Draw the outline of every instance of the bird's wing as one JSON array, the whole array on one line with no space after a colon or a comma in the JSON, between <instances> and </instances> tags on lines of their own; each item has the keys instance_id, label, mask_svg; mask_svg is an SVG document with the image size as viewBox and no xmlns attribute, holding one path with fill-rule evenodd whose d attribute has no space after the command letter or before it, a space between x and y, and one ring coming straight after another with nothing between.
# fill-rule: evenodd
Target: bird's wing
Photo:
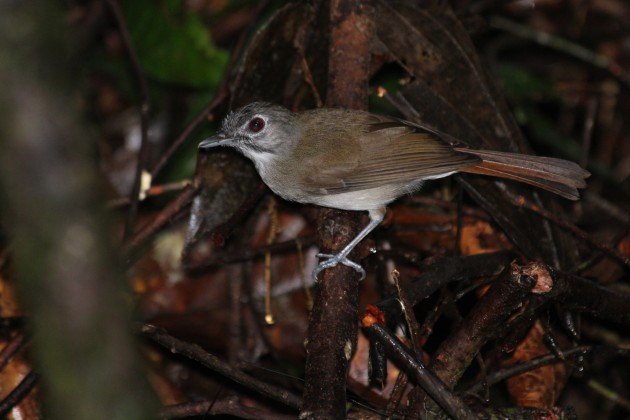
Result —
<instances>
[{"instance_id":1,"label":"bird's wing","mask_svg":"<svg viewBox=\"0 0 630 420\"><path fill-rule=\"evenodd\" d=\"M403 188L422 180L442 177L466 167L478 164L481 160L477 157L455 151L435 134L397 120L365 113L365 121L354 121L345 129L345 135L351 137L338 146L340 158L328 160L326 165L319 165L318 170L311 170L306 183L314 194L320 193L325 194L350 192L382 187Z\"/></svg>"}]
</instances>

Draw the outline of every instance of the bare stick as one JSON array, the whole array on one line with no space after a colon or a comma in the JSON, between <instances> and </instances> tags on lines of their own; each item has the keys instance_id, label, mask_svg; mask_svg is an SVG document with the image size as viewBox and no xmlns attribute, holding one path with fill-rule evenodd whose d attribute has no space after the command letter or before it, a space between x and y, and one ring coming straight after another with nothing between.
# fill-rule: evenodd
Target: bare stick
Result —
<instances>
[{"instance_id":1,"label":"bare stick","mask_svg":"<svg viewBox=\"0 0 630 420\"><path fill-rule=\"evenodd\" d=\"M178 339L170 335L164 331L152 325L146 324L141 326L140 331L143 335L167 349L172 353L181 355L195 361L212 370L260 394L293 408L298 409L302 402L299 397L284 389L266 383L250 376L234 368L214 355L207 352L198 345L189 343Z\"/></svg>"},{"instance_id":2,"label":"bare stick","mask_svg":"<svg viewBox=\"0 0 630 420\"><path fill-rule=\"evenodd\" d=\"M141 136L141 143L137 159L136 171L132 188L130 195L130 204L124 232L124 241L132 235L137 213L140 194L142 172L148 168L148 122L150 106L148 90L145 78L122 12L117 0L107 0L109 5L118 25L122 40L130 60L132 70L138 84L139 88Z\"/></svg>"},{"instance_id":3,"label":"bare stick","mask_svg":"<svg viewBox=\"0 0 630 420\"><path fill-rule=\"evenodd\" d=\"M512 202L515 205L531 211L552 222L559 227L567 231L577 238L582 240L594 248L604 253L608 256L618 261L627 268L630 268L630 259L626 257L616 250L604 244L599 243L591 238L589 234L576 226L560 218L556 215L527 200L524 196L511 193L506 187L503 191Z\"/></svg>"},{"instance_id":4,"label":"bare stick","mask_svg":"<svg viewBox=\"0 0 630 420\"><path fill-rule=\"evenodd\" d=\"M378 324L376 318L369 313L362 319L362 325L367 334L373 339L382 343L388 355L396 363L419 385L439 404L451 417L458 419L467 419L471 420L477 418L461 399L450 391L445 384L436 377L418 360L411 355L399 341L396 337L391 336L382 326Z\"/></svg>"},{"instance_id":5,"label":"bare stick","mask_svg":"<svg viewBox=\"0 0 630 420\"><path fill-rule=\"evenodd\" d=\"M159 411L159 417L168 419L185 418L200 416L203 418L207 416L213 416L226 415L237 418L256 420L285 420L294 419L295 416L284 415L277 413L270 413L254 407L250 407L240 402L235 397L218 401L198 401L168 406Z\"/></svg>"},{"instance_id":6,"label":"bare stick","mask_svg":"<svg viewBox=\"0 0 630 420\"><path fill-rule=\"evenodd\" d=\"M489 339L494 338L494 333L503 323L507 321L514 310L522 304L523 300L530 291L533 285L532 279L525 275L522 268L513 263L510 267L506 268L499 278L490 288L460 325L439 347L435 353L431 365L431 370L450 387L454 386L481 348Z\"/></svg>"},{"instance_id":7,"label":"bare stick","mask_svg":"<svg viewBox=\"0 0 630 420\"><path fill-rule=\"evenodd\" d=\"M327 269L321 273L309 322L305 375L304 402L300 415L301 419L330 418L344 418L346 414L346 379L349 361L356 345L357 335L359 275L351 268L341 264ZM370 54L373 25L365 9L366 5L357 0L332 0L330 4L330 39L328 71L327 105L355 109L366 109L368 104L368 89ZM320 209L318 217L319 246L323 253L337 253L356 236L359 230L359 214L329 209Z\"/></svg>"},{"instance_id":8,"label":"bare stick","mask_svg":"<svg viewBox=\"0 0 630 420\"><path fill-rule=\"evenodd\" d=\"M508 32L518 37L531 40L541 45L555 49L597 67L608 71L621 82L627 86L630 86L630 75L620 64L605 56L590 50L580 45L563 38L544 32L535 30L529 27L513 21L497 16L491 16L489 20L491 26L495 28Z\"/></svg>"},{"instance_id":9,"label":"bare stick","mask_svg":"<svg viewBox=\"0 0 630 420\"><path fill-rule=\"evenodd\" d=\"M192 181L186 179L186 180L172 182L159 185L155 185L149 188L145 193L146 197L154 197L171 192L178 191L184 188L189 185ZM111 200L107 203L107 207L111 209L121 207L130 204L129 197L121 197Z\"/></svg>"},{"instance_id":10,"label":"bare stick","mask_svg":"<svg viewBox=\"0 0 630 420\"><path fill-rule=\"evenodd\" d=\"M171 218L181 211L184 207L188 205L194 197L199 187L193 184L192 184L184 188L179 195L168 204L152 221L135 233L126 245L127 253L130 253L167 224Z\"/></svg>"},{"instance_id":11,"label":"bare stick","mask_svg":"<svg viewBox=\"0 0 630 420\"><path fill-rule=\"evenodd\" d=\"M279 254L284 252L297 250L298 254L300 253L300 247L309 247L315 244L316 240L315 235L309 235L298 238L266 245L253 249L245 249L238 252L232 251L224 253L218 253L214 254L208 259L200 263L185 265L186 270L195 272L214 267L254 260L263 257L267 251L275 254Z\"/></svg>"},{"instance_id":12,"label":"bare stick","mask_svg":"<svg viewBox=\"0 0 630 420\"><path fill-rule=\"evenodd\" d=\"M194 119L190 122L173 142L160 158L151 172L152 179L156 178L173 155L189 137L192 132L204 122L206 121L212 112L228 98L229 90L225 87L221 87L215 96Z\"/></svg>"},{"instance_id":13,"label":"bare stick","mask_svg":"<svg viewBox=\"0 0 630 420\"><path fill-rule=\"evenodd\" d=\"M500 370L487 375L483 381L477 382L466 390L467 393L474 393L479 391L486 386L489 387L506 379L537 368L546 365L557 362L563 362L554 354L548 354ZM583 355L593 348L590 346L580 346L561 352L561 353L564 358L573 357Z\"/></svg>"}]
</instances>

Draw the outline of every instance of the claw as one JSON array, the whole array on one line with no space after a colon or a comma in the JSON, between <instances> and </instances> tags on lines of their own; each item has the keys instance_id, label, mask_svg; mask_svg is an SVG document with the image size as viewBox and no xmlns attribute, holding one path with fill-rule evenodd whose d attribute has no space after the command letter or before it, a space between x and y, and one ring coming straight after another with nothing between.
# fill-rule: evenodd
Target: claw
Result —
<instances>
[{"instance_id":1,"label":"claw","mask_svg":"<svg viewBox=\"0 0 630 420\"><path fill-rule=\"evenodd\" d=\"M312 276L315 282L318 280L317 277L319 273L325 269L333 267L340 263L347 266L352 268L356 271L361 275L361 281L365 278L366 274L365 270L359 264L344 257L339 255L325 254L319 253L316 257L323 258L328 258L320 263L313 271Z\"/></svg>"}]
</instances>

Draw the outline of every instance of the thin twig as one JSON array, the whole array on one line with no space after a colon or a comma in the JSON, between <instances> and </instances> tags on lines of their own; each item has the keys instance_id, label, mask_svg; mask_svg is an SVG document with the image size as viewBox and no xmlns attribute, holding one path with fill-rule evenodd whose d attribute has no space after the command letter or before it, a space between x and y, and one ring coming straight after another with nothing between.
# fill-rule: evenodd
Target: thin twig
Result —
<instances>
[{"instance_id":1,"label":"thin twig","mask_svg":"<svg viewBox=\"0 0 630 420\"><path fill-rule=\"evenodd\" d=\"M385 418L392 418L394 413L396 413L400 405L409 381L407 374L400 369L393 388L390 394L390 397L387 403L385 414Z\"/></svg>"},{"instance_id":2,"label":"thin twig","mask_svg":"<svg viewBox=\"0 0 630 420\"><path fill-rule=\"evenodd\" d=\"M443 382L436 377L399 342L397 338L392 336L381 326L377 323L375 318L370 314L366 314L362 321L362 325L367 334L373 339L377 340L383 344L388 355L412 378L452 417L458 419L467 419L471 420L477 418L470 408L457 396L450 391Z\"/></svg>"},{"instance_id":3,"label":"thin twig","mask_svg":"<svg viewBox=\"0 0 630 420\"><path fill-rule=\"evenodd\" d=\"M435 325L442 315L444 311L451 303L452 296L450 296L444 292L444 288L443 286L438 302L434 305L432 309L426 316L420 328L420 334L419 346L423 347L426 344L433 332Z\"/></svg>"},{"instance_id":4,"label":"thin twig","mask_svg":"<svg viewBox=\"0 0 630 420\"><path fill-rule=\"evenodd\" d=\"M184 188L178 196L174 199L150 222L133 235L126 245L127 253L130 253L165 226L169 221L173 217L192 201L197 192L199 187L194 183Z\"/></svg>"},{"instance_id":5,"label":"thin twig","mask_svg":"<svg viewBox=\"0 0 630 420\"><path fill-rule=\"evenodd\" d=\"M167 349L172 353L181 355L195 361L212 370L258 393L274 400L282 403L289 407L297 409L301 406L301 399L297 396L287 390L274 386L252 377L238 370L211 354L202 349L199 345L189 343L178 339L153 325L145 324L140 327L141 334Z\"/></svg>"},{"instance_id":6,"label":"thin twig","mask_svg":"<svg viewBox=\"0 0 630 420\"><path fill-rule=\"evenodd\" d=\"M573 271L577 273L582 273L586 270L592 267L600 261L606 255L602 252L598 251L587 260L576 267ZM617 247L626 237L630 232L630 223L626 223L625 226L620 228L618 232L610 241L612 247Z\"/></svg>"},{"instance_id":7,"label":"thin twig","mask_svg":"<svg viewBox=\"0 0 630 420\"><path fill-rule=\"evenodd\" d=\"M489 19L490 26L510 33L521 38L531 40L539 44L562 52L597 67L606 70L626 86L630 87L630 74L624 70L622 66L618 63L607 57L590 50L580 45L563 38L541 31L535 30L525 25L497 16L491 16Z\"/></svg>"},{"instance_id":8,"label":"thin twig","mask_svg":"<svg viewBox=\"0 0 630 420\"><path fill-rule=\"evenodd\" d=\"M418 321L413 310L413 306L407 294L407 290L400 285L400 273L395 268L391 274L399 298L401 303L404 316L409 332L412 350L419 357L421 353L420 344L420 338Z\"/></svg>"},{"instance_id":9,"label":"thin twig","mask_svg":"<svg viewBox=\"0 0 630 420\"><path fill-rule=\"evenodd\" d=\"M284 415L277 413L268 413L260 409L248 406L239 402L236 398L229 398L229 399L217 401L197 401L167 406L161 409L158 417L170 419L185 418L201 416L204 418L208 416L215 416L226 415L237 418L256 420L283 420L294 419L295 416Z\"/></svg>"},{"instance_id":10,"label":"thin twig","mask_svg":"<svg viewBox=\"0 0 630 420\"><path fill-rule=\"evenodd\" d=\"M474 393L479 391L485 386L489 387L504 380L528 371L530 371L542 366L561 361L556 355L551 353L546 355L535 358L497 371L490 374L482 381L478 381L467 389L465 393ZM591 350L592 350L592 346L581 346L561 352L562 356L565 358L582 355Z\"/></svg>"},{"instance_id":11,"label":"thin twig","mask_svg":"<svg viewBox=\"0 0 630 420\"><path fill-rule=\"evenodd\" d=\"M299 45L298 50L298 54L300 58L300 64L305 80L309 86L311 90L317 108L323 107L323 102L315 84L312 74L304 53L304 49L302 45Z\"/></svg>"},{"instance_id":12,"label":"thin twig","mask_svg":"<svg viewBox=\"0 0 630 420\"><path fill-rule=\"evenodd\" d=\"M151 172L152 180L157 177L173 155L188 138L193 131L201 124L206 121L212 112L228 98L229 90L225 87L221 87L218 91L214 98L204 108L184 129L162 155Z\"/></svg>"},{"instance_id":13,"label":"thin twig","mask_svg":"<svg viewBox=\"0 0 630 420\"><path fill-rule=\"evenodd\" d=\"M271 306L271 282L272 278L271 273L271 251L267 250L264 255L265 259L264 266L264 279L265 295L264 299L265 309L265 322L269 325L273 325L275 322ZM269 246L273 244L278 234L278 218L277 203L274 197L271 197L268 204L269 228L266 245Z\"/></svg>"},{"instance_id":14,"label":"thin twig","mask_svg":"<svg viewBox=\"0 0 630 420\"><path fill-rule=\"evenodd\" d=\"M107 0L118 26L122 40L130 60L131 66L134 76L137 80L139 89L141 136L141 143L138 153L136 169L133 186L130 195L130 205L123 238L126 240L131 236L137 215L138 205L140 197L141 182L143 171L147 170L148 166L148 123L150 106L148 89L144 75L123 14L117 0Z\"/></svg>"},{"instance_id":15,"label":"thin twig","mask_svg":"<svg viewBox=\"0 0 630 420\"><path fill-rule=\"evenodd\" d=\"M225 74L227 79L231 80L231 74L234 67L238 61L244 48L246 40L257 22L259 17L270 3L270 0L260 0L253 11L249 26L246 30L242 32L240 37L234 49L234 52L230 58ZM233 89L238 86L241 86L241 82L244 72L238 72L234 78L233 83L227 83L226 85L230 91L230 96L233 97Z\"/></svg>"},{"instance_id":16,"label":"thin twig","mask_svg":"<svg viewBox=\"0 0 630 420\"><path fill-rule=\"evenodd\" d=\"M187 180L178 181L159 185L155 185L149 188L145 193L146 197L153 197L175 191L179 191L189 185L192 181L185 179ZM121 197L109 201L106 206L111 209L118 208L129 204L130 202L129 197Z\"/></svg>"},{"instance_id":17,"label":"thin twig","mask_svg":"<svg viewBox=\"0 0 630 420\"><path fill-rule=\"evenodd\" d=\"M558 216L532 203L523 196L514 194L506 188L502 188L502 190L514 205L524 208L531 211L552 222L559 227L567 231L577 238L582 240L594 248L601 251L610 257L615 259L627 268L630 268L630 259L626 257L614 249L604 244L599 243L593 239L589 234L571 223L559 218Z\"/></svg>"},{"instance_id":18,"label":"thin twig","mask_svg":"<svg viewBox=\"0 0 630 420\"><path fill-rule=\"evenodd\" d=\"M207 260L199 264L189 264L184 266L187 271L195 272L214 267L249 261L257 259L264 256L267 251L275 253L281 253L298 249L299 254L298 246L295 240L300 240L300 247L309 247L315 244L316 240L316 235L307 235L298 238L280 242L269 245L265 245L254 249L245 249L238 252L233 251L223 254L218 253Z\"/></svg>"}]
</instances>

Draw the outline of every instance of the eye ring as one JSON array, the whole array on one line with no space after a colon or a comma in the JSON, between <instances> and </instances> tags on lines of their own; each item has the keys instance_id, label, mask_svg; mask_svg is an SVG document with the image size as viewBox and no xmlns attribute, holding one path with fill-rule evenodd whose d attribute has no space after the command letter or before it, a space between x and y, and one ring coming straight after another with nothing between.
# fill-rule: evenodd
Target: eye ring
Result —
<instances>
[{"instance_id":1,"label":"eye ring","mask_svg":"<svg viewBox=\"0 0 630 420\"><path fill-rule=\"evenodd\" d=\"M251 120L250 121L248 125L249 130L255 133L257 133L261 131L265 126L265 122L263 118L259 117L256 117Z\"/></svg>"}]
</instances>

